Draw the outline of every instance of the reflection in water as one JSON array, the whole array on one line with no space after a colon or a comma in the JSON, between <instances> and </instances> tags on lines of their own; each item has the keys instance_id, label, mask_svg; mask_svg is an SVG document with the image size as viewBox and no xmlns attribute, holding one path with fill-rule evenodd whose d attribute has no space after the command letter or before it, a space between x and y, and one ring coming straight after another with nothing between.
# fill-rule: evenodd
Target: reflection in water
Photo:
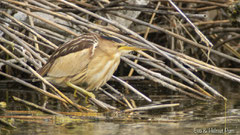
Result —
<instances>
[{"instance_id":1,"label":"reflection in water","mask_svg":"<svg viewBox=\"0 0 240 135\"><path fill-rule=\"evenodd\" d=\"M227 118L226 129L225 126L225 119L224 115L225 111L223 102L220 103L211 101L207 102L201 102L194 100L190 100L189 98L180 100L181 106L171 109L162 109L145 112L135 116L145 120L145 122L137 120L133 121L118 121L114 120L104 121L85 122L67 123L57 123L46 121L36 122L16 120L15 121L14 125L19 128L8 130L0 128L0 134L28 135L26 134L37 135L64 135L68 134L89 135L131 135L174 135L178 134L179 135L194 134L215 135L227 133L228 134L240 134L240 94L240 90L237 86L225 88L227 86L223 86L224 89L223 95L228 98L227 109ZM9 95L13 95L27 99L29 101L39 99L37 100L41 100L41 96L28 91L26 95L23 95L10 90L7 92L3 88L0 92L0 101L4 101L9 100L8 107L15 110L19 110L26 109L19 106L21 104L11 104L12 100L8 99ZM50 103L48 103L56 107L56 103Z\"/></svg>"},{"instance_id":2,"label":"reflection in water","mask_svg":"<svg viewBox=\"0 0 240 135\"><path fill-rule=\"evenodd\" d=\"M194 122L184 122L170 123L160 122L156 123L156 122L152 123L148 122L127 123L121 122L96 122L76 123L68 125L49 125L29 123L25 123L20 125L16 125L20 128L14 129L16 130L11 131L11 134L21 135L32 134L37 134L54 135L52 134L61 135L71 134L96 135L133 135L177 135L175 134L182 135L198 133L197 134L205 133L203 134L221 133L224 129L224 124L219 124L215 125L215 124L210 125L205 122L196 121ZM240 126L239 122L237 123L232 123L228 125L225 131L228 133L232 133L235 134L240 133L239 126Z\"/></svg>"}]
</instances>

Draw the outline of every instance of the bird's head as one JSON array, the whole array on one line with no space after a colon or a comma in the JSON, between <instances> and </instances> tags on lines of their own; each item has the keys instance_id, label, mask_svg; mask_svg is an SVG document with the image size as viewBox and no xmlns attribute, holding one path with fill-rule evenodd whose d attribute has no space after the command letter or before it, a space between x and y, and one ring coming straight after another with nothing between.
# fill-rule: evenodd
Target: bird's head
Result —
<instances>
[{"instance_id":1,"label":"bird's head","mask_svg":"<svg viewBox=\"0 0 240 135\"><path fill-rule=\"evenodd\" d=\"M129 44L117 37L110 35L106 36L101 36L101 38L103 38L112 42L114 42L113 46L117 48L117 52L118 51L121 53L128 53L132 51L144 50L146 49L130 46L129 45Z\"/></svg>"}]
</instances>

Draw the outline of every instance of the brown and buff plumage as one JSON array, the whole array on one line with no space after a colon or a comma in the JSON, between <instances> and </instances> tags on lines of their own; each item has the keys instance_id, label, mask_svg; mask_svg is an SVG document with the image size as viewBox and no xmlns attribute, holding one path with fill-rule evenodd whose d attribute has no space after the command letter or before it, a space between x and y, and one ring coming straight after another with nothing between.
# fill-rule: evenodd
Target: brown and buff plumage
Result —
<instances>
[{"instance_id":1,"label":"brown and buff plumage","mask_svg":"<svg viewBox=\"0 0 240 135\"><path fill-rule=\"evenodd\" d=\"M43 67L38 70L38 73L54 84L63 87L67 87L66 82L69 82L76 85L80 86L88 91L96 89L100 87L106 83L110 78L114 72L117 68L120 62L120 57L123 52L128 52L131 50L126 50L120 49L123 43L120 39L113 37L103 36L96 34L84 34L68 42L59 47L52 55L48 61Z\"/></svg>"}]
</instances>

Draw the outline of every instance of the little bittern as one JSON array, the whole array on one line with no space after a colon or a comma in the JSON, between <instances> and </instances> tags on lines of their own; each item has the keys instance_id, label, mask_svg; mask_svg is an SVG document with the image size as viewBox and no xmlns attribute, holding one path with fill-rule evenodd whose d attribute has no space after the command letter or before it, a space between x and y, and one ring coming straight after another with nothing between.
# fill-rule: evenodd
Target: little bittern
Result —
<instances>
[{"instance_id":1,"label":"little bittern","mask_svg":"<svg viewBox=\"0 0 240 135\"><path fill-rule=\"evenodd\" d=\"M57 86L66 87L68 86L73 88L79 90L86 95L93 97L95 96L91 93L86 91L91 91L97 89L106 83L110 78L117 68L120 62L120 57L123 53L127 53L134 50L139 50L138 48L126 46L126 45L122 40L115 37L96 34L90 34L84 34L60 46L52 55L48 61L43 67L38 70L38 73L43 76L49 81Z\"/></svg>"}]
</instances>

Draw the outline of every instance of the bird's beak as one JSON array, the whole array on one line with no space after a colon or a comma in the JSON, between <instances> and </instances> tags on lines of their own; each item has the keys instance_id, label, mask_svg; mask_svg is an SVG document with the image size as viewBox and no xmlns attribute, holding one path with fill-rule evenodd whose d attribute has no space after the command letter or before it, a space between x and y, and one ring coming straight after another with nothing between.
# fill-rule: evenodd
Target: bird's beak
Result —
<instances>
[{"instance_id":1,"label":"bird's beak","mask_svg":"<svg viewBox=\"0 0 240 135\"><path fill-rule=\"evenodd\" d=\"M123 46L118 49L120 50L124 50L135 51L144 50L148 50L146 49L140 48L127 46Z\"/></svg>"}]
</instances>

